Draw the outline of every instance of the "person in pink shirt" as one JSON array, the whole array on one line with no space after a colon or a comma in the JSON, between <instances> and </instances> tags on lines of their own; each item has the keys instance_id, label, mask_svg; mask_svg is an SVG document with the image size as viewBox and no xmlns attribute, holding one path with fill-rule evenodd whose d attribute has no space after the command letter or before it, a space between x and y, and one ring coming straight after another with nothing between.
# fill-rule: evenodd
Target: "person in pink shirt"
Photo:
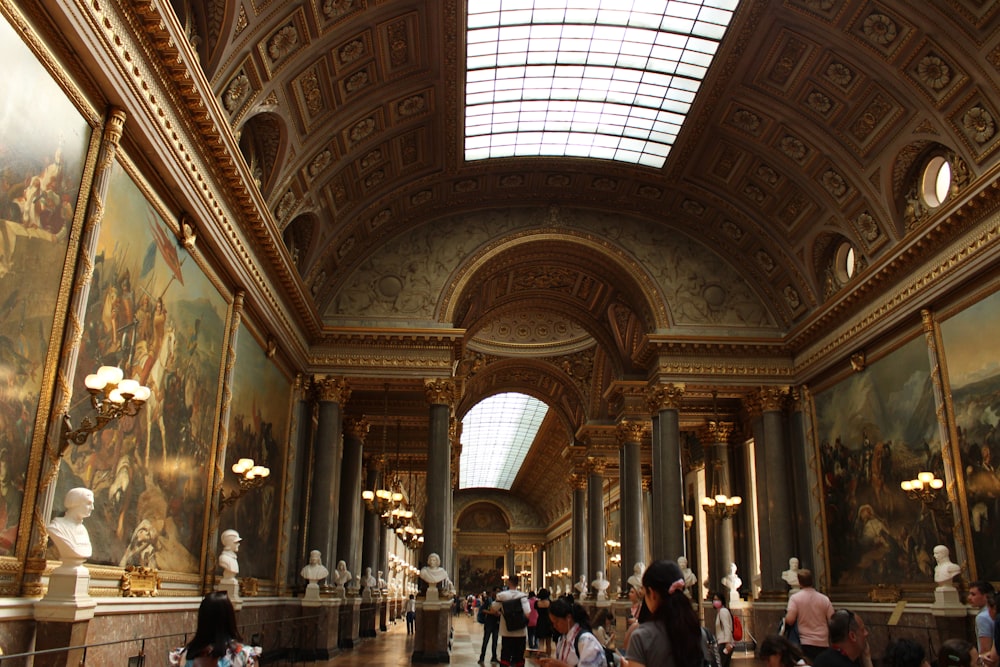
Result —
<instances>
[{"instance_id":1,"label":"person in pink shirt","mask_svg":"<svg viewBox=\"0 0 1000 667\"><path fill-rule=\"evenodd\" d=\"M815 589L813 572L807 569L800 569L797 574L801 590L790 596L785 619L786 627L796 623L803 653L811 661L829 646L829 634L828 623L834 612L833 606L829 598Z\"/></svg>"}]
</instances>

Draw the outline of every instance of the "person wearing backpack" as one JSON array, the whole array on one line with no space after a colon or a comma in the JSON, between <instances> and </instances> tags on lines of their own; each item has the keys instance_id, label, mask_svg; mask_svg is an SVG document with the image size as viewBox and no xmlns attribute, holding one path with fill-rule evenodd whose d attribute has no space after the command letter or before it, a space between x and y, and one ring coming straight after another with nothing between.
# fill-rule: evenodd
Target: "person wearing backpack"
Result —
<instances>
[{"instance_id":1,"label":"person wearing backpack","mask_svg":"<svg viewBox=\"0 0 1000 667\"><path fill-rule=\"evenodd\" d=\"M531 608L526 594L518 589L516 578L512 578L510 588L500 592L492 606L495 610L500 612L500 639L501 643L500 664L504 667L523 667L525 663L525 655L527 640L527 630L528 618Z\"/></svg>"},{"instance_id":2,"label":"person wearing backpack","mask_svg":"<svg viewBox=\"0 0 1000 667\"><path fill-rule=\"evenodd\" d=\"M715 623L715 632L719 653L720 667L729 667L734 649L734 621L732 613L727 606L725 600L726 596L720 592L714 592L712 602L713 606L717 611Z\"/></svg>"},{"instance_id":3,"label":"person wearing backpack","mask_svg":"<svg viewBox=\"0 0 1000 667\"><path fill-rule=\"evenodd\" d=\"M591 630L586 610L580 604L561 598L552 602L549 608L549 614L554 630L561 635L555 647L555 656L550 658L539 658L540 667L609 667L607 660L605 649Z\"/></svg>"}]
</instances>

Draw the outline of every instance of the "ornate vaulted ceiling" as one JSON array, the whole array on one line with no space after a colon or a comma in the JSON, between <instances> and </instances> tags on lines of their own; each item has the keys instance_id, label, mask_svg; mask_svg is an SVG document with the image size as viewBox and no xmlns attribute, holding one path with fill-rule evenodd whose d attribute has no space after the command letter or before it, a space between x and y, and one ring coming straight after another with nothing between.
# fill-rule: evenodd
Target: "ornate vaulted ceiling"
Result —
<instances>
[{"instance_id":1,"label":"ornate vaulted ceiling","mask_svg":"<svg viewBox=\"0 0 1000 667\"><path fill-rule=\"evenodd\" d=\"M608 389L613 382L686 374L733 379L770 373L770 381L794 382L829 351L831 329L843 340L880 294L899 293L883 311L914 310L902 278L956 237L967 223L960 211L988 195L998 161L997 105L1000 77L1000 3L978 0L743 0L663 169L576 158L514 158L467 162L463 160L464 0L172 0L169 7L148 0L112 3L129 20L89 20L108 5L67 12L67 40L81 53L102 38L111 57L88 62L94 77L149 107L136 124L171 147L172 157L148 150L153 168L190 181L177 198L204 196L203 174L220 189L212 211L234 210L233 230L207 230L222 257L246 267L247 283L264 285L262 301L290 356L308 372L379 364L395 377L392 424L403 420L411 450L420 449L423 408L420 379L428 367L448 369L454 355L466 390L459 413L487 393L507 389L531 390L557 408L540 433L525 476L513 489L545 502L538 475L584 423L610 419ZM936 211L921 205L914 192L923 158L937 150L956 167L952 196ZM384 379L358 377L351 409L378 415ZM845 242L856 250L862 271L849 281L833 270L835 255ZM165 83L159 97L144 91L151 75ZM359 348L349 347L354 336L376 336ZM98 35L76 46L72 32ZM170 162L196 166L180 177ZM195 138L183 146L178 131Z\"/></svg>"}]
</instances>

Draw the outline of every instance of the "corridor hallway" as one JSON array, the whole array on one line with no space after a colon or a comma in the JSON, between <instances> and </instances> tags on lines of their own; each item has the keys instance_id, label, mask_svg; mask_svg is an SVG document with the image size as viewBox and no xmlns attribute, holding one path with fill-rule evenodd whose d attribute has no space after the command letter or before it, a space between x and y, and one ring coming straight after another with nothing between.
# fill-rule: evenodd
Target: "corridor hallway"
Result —
<instances>
[{"instance_id":1,"label":"corridor hallway","mask_svg":"<svg viewBox=\"0 0 1000 667\"><path fill-rule=\"evenodd\" d=\"M412 637L406 634L405 622L400 620L389 626L388 632L379 634L376 638L365 640L353 649L344 651L325 663L309 663L319 666L328 667L400 667L412 665L410 658L413 648ZM450 664L459 667L476 667L483 635L483 627L473 619L463 614L453 618L453 639ZM753 654L738 654L734 656L733 664L749 667L753 661ZM526 667L534 667L539 664L530 658L526 662ZM490 656L487 646L487 662Z\"/></svg>"}]
</instances>

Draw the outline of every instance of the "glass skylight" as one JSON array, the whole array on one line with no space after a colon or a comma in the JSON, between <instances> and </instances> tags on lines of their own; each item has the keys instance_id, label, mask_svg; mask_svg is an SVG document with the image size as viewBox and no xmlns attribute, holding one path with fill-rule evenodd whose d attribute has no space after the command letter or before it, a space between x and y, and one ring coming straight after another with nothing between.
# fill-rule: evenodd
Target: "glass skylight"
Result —
<instances>
[{"instance_id":1,"label":"glass skylight","mask_svg":"<svg viewBox=\"0 0 1000 667\"><path fill-rule=\"evenodd\" d=\"M470 160L516 156L573 156L609 159L656 167L662 167L740 0L468 0L465 159Z\"/></svg>"},{"instance_id":2,"label":"glass skylight","mask_svg":"<svg viewBox=\"0 0 1000 667\"><path fill-rule=\"evenodd\" d=\"M459 488L480 487L510 489L548 409L546 404L527 395L516 393L504 393L485 399L472 408L462 420L462 451L461 455Z\"/></svg>"}]
</instances>

